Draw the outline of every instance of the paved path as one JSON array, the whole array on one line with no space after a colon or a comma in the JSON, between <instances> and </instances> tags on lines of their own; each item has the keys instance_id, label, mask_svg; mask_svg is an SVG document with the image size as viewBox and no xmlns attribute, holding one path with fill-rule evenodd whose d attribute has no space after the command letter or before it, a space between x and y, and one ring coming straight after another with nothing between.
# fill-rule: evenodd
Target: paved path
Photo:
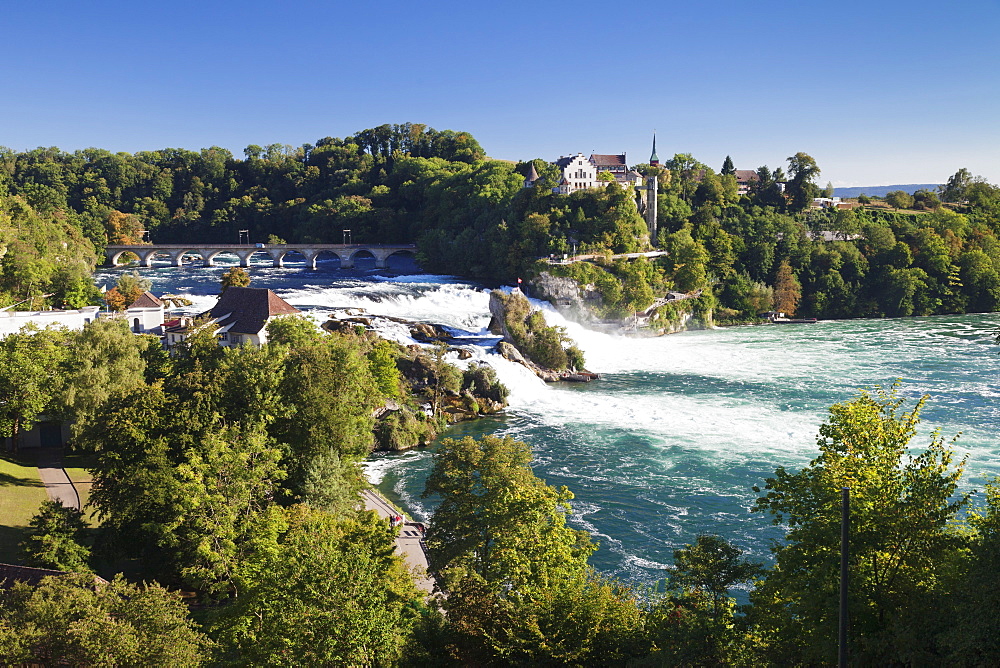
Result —
<instances>
[{"instance_id":1,"label":"paved path","mask_svg":"<svg viewBox=\"0 0 1000 668\"><path fill-rule=\"evenodd\" d=\"M416 524L411 522L406 522L401 527L396 540L397 550L414 576L415 582L421 590L431 593L434 588L434 581L428 574L428 564L426 552L423 543L423 536ZM371 490L364 490L362 494L365 510L375 510L381 517L387 519L398 514L397 510L375 491Z\"/></svg>"},{"instance_id":2,"label":"paved path","mask_svg":"<svg viewBox=\"0 0 1000 668\"><path fill-rule=\"evenodd\" d=\"M80 510L80 501L78 493L62 466L61 453L58 449L45 449L38 452L38 469L40 478L50 499L62 503L62 505Z\"/></svg>"}]
</instances>

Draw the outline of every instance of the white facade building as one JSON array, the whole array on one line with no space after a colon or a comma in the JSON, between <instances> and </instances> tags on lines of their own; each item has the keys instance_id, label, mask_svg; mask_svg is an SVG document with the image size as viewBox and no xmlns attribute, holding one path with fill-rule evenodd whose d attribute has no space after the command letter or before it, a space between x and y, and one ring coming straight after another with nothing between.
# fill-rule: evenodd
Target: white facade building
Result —
<instances>
[{"instance_id":1,"label":"white facade building","mask_svg":"<svg viewBox=\"0 0 1000 668\"><path fill-rule=\"evenodd\" d=\"M98 319L100 310L99 306L90 306L75 310L25 311L0 311L0 338L4 338L9 335L19 331L28 324L33 324L40 329L53 325L65 327L72 330L80 330L88 323Z\"/></svg>"}]
</instances>

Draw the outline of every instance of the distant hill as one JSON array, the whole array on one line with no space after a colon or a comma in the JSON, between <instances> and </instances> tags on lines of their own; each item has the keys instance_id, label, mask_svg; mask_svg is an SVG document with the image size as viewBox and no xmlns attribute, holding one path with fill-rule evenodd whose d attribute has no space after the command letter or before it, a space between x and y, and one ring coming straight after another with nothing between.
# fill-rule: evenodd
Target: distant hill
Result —
<instances>
[{"instance_id":1,"label":"distant hill","mask_svg":"<svg viewBox=\"0 0 1000 668\"><path fill-rule=\"evenodd\" d=\"M912 195L917 190L925 189L935 192L940 184L906 184L904 185L872 186L864 187L856 187L834 188L834 196L845 198L854 198L861 194L872 196L882 197L889 192L897 191L901 190Z\"/></svg>"}]
</instances>

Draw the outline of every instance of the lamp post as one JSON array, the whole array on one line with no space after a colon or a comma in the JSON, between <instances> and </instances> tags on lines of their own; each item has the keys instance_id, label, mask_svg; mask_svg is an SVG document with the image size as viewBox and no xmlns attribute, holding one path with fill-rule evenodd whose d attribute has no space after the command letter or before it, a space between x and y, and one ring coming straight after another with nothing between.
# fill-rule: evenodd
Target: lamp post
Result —
<instances>
[{"instance_id":1,"label":"lamp post","mask_svg":"<svg viewBox=\"0 0 1000 668\"><path fill-rule=\"evenodd\" d=\"M838 664L841 668L845 668L848 664L848 578L849 574L848 563L849 546L850 504L850 491L848 487L842 487L842 497L841 555L840 603L839 624Z\"/></svg>"}]
</instances>

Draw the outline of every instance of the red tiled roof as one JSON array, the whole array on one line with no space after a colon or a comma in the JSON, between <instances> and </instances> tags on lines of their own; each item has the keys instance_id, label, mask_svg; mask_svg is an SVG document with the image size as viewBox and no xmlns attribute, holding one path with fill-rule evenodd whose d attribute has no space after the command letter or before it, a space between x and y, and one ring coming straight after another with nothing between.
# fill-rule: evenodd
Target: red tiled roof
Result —
<instances>
[{"instance_id":1,"label":"red tiled roof","mask_svg":"<svg viewBox=\"0 0 1000 668\"><path fill-rule=\"evenodd\" d=\"M590 157L590 161L597 166L626 166L626 154L618 155L592 154Z\"/></svg>"},{"instance_id":2,"label":"red tiled roof","mask_svg":"<svg viewBox=\"0 0 1000 668\"><path fill-rule=\"evenodd\" d=\"M755 170L743 170L737 169L734 174L738 182L759 181L759 176Z\"/></svg>"},{"instance_id":3,"label":"red tiled roof","mask_svg":"<svg viewBox=\"0 0 1000 668\"><path fill-rule=\"evenodd\" d=\"M223 293L216 304L208 313L209 317L220 320L217 324L221 326L231 325L228 330L235 333L256 334L262 330L271 316L300 313L300 311L286 302L269 289L241 287L229 287Z\"/></svg>"},{"instance_id":4,"label":"red tiled roof","mask_svg":"<svg viewBox=\"0 0 1000 668\"><path fill-rule=\"evenodd\" d=\"M32 586L37 586L44 577L59 575L66 575L64 571L35 568L10 564L0 564L0 588L5 589L11 588L15 582L25 582Z\"/></svg>"},{"instance_id":5,"label":"red tiled roof","mask_svg":"<svg viewBox=\"0 0 1000 668\"><path fill-rule=\"evenodd\" d=\"M163 302L149 291L145 291L142 295L131 304L129 308L157 308L163 306Z\"/></svg>"}]
</instances>

